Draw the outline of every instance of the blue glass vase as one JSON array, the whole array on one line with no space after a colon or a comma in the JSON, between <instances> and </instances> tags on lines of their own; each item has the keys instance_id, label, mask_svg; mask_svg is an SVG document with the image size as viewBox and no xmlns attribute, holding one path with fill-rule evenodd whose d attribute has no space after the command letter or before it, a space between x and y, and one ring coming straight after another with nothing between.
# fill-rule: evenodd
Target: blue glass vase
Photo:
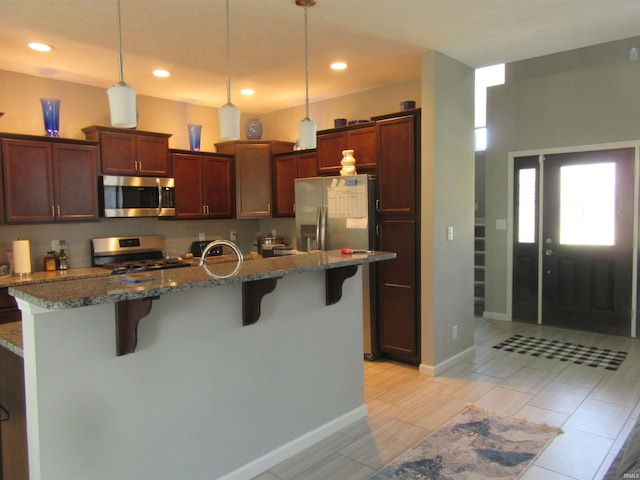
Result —
<instances>
[{"instance_id":1,"label":"blue glass vase","mask_svg":"<svg viewBox=\"0 0 640 480\"><path fill-rule=\"evenodd\" d=\"M262 135L262 131L263 125L257 117L252 117L247 120L245 127L245 132L248 140L260 140Z\"/></svg>"},{"instance_id":2,"label":"blue glass vase","mask_svg":"<svg viewBox=\"0 0 640 480\"><path fill-rule=\"evenodd\" d=\"M59 123L60 103L60 99L54 98L40 98L43 114L45 129L45 135L52 137L59 137Z\"/></svg>"}]
</instances>

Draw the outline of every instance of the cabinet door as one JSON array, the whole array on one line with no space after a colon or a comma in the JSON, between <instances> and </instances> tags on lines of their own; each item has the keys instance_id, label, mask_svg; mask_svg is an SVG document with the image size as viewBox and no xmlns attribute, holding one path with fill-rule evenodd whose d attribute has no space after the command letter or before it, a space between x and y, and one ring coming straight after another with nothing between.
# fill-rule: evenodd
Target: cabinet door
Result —
<instances>
[{"instance_id":1,"label":"cabinet door","mask_svg":"<svg viewBox=\"0 0 640 480\"><path fill-rule=\"evenodd\" d=\"M0 288L0 323L9 323L16 322L21 320L21 311L17 308L17 303L14 297L8 294L8 289L8 287ZM0 480L2 477L0 475Z\"/></svg>"},{"instance_id":2,"label":"cabinet door","mask_svg":"<svg viewBox=\"0 0 640 480\"><path fill-rule=\"evenodd\" d=\"M295 195L294 188L294 181L298 176L298 162L297 155L289 155L284 157L276 157L274 160L274 170L275 216L280 217L293 217L295 213L294 208Z\"/></svg>"},{"instance_id":3,"label":"cabinet door","mask_svg":"<svg viewBox=\"0 0 640 480\"><path fill-rule=\"evenodd\" d=\"M67 221L71 220L78 221L98 219L99 214L97 180L98 176L97 169L97 162L98 158L97 147L85 145L59 144L51 144L53 156L53 184L55 203L56 219Z\"/></svg>"},{"instance_id":4,"label":"cabinet door","mask_svg":"<svg viewBox=\"0 0 640 480\"><path fill-rule=\"evenodd\" d=\"M232 218L234 213L234 208L235 204L234 200L233 177L233 159L226 157L212 157L208 156L203 158L203 189L204 201L207 208L207 216L210 218Z\"/></svg>"},{"instance_id":5,"label":"cabinet door","mask_svg":"<svg viewBox=\"0 0 640 480\"><path fill-rule=\"evenodd\" d=\"M414 123L414 116L405 116L376 122L379 150L379 159L377 180L379 199L379 214L395 214L414 215L416 211L416 163Z\"/></svg>"},{"instance_id":6,"label":"cabinet door","mask_svg":"<svg viewBox=\"0 0 640 480\"><path fill-rule=\"evenodd\" d=\"M342 151L348 148L348 135L347 131L335 132L317 136L317 156L318 172L321 174L338 174L341 168Z\"/></svg>"},{"instance_id":7,"label":"cabinet door","mask_svg":"<svg viewBox=\"0 0 640 480\"><path fill-rule=\"evenodd\" d=\"M202 218L205 212L204 207L204 202L202 196L202 157L197 155L181 154L172 154L172 160L173 174L175 182L175 205L177 218Z\"/></svg>"},{"instance_id":8,"label":"cabinet door","mask_svg":"<svg viewBox=\"0 0 640 480\"><path fill-rule=\"evenodd\" d=\"M271 217L271 151L268 144L238 144L235 148L236 196L237 218Z\"/></svg>"},{"instance_id":9,"label":"cabinet door","mask_svg":"<svg viewBox=\"0 0 640 480\"><path fill-rule=\"evenodd\" d=\"M360 128L349 131L349 148L354 150L354 156L356 160L356 169L358 173L375 172L378 156L377 135L375 126L371 126L364 128Z\"/></svg>"},{"instance_id":10,"label":"cabinet door","mask_svg":"<svg viewBox=\"0 0 640 480\"><path fill-rule=\"evenodd\" d=\"M136 146L136 137L131 134L125 134L110 132L101 132L99 137L101 146L102 173L109 175L125 174L132 175L137 173Z\"/></svg>"},{"instance_id":11,"label":"cabinet door","mask_svg":"<svg viewBox=\"0 0 640 480\"><path fill-rule=\"evenodd\" d=\"M0 405L9 413L9 418L5 421L0 422L0 479L29 479L28 466L26 412L24 369L22 358L7 349L0 347L0 401ZM0 413L3 420L6 414Z\"/></svg>"},{"instance_id":12,"label":"cabinet door","mask_svg":"<svg viewBox=\"0 0 640 480\"><path fill-rule=\"evenodd\" d=\"M50 143L44 142L10 139L2 139L3 172L5 203L5 213L6 221L10 223L49 222L53 221L55 216L52 183L51 158L52 153Z\"/></svg>"},{"instance_id":13,"label":"cabinet door","mask_svg":"<svg viewBox=\"0 0 640 480\"><path fill-rule=\"evenodd\" d=\"M298 161L298 173L297 178L305 178L314 177L318 175L318 169L317 154L314 152L307 153L302 153L297 155Z\"/></svg>"},{"instance_id":14,"label":"cabinet door","mask_svg":"<svg viewBox=\"0 0 640 480\"><path fill-rule=\"evenodd\" d=\"M379 250L397 252L397 259L378 263L378 344L381 351L390 355L411 363L419 363L418 338L419 340L416 270L417 261L416 254L416 222L412 220L383 220L378 223L379 240Z\"/></svg>"},{"instance_id":15,"label":"cabinet door","mask_svg":"<svg viewBox=\"0 0 640 480\"><path fill-rule=\"evenodd\" d=\"M163 176L170 176L171 172L168 150L168 142L167 138L139 135L135 136L137 165L138 169L138 174L144 175L165 177Z\"/></svg>"}]
</instances>

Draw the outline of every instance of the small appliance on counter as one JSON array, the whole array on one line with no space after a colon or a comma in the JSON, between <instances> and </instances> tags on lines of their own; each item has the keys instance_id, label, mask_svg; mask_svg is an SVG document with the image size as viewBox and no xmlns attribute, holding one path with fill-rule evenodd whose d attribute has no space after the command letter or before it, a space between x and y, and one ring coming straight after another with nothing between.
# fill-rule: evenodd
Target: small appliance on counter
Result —
<instances>
[{"instance_id":1,"label":"small appliance on counter","mask_svg":"<svg viewBox=\"0 0 640 480\"><path fill-rule=\"evenodd\" d=\"M203 241L196 241L191 244L190 251L194 257L200 258L208 244L214 240L205 240ZM210 249L207 253L207 257L214 256L220 256L223 254L223 250L222 245L216 245Z\"/></svg>"},{"instance_id":2,"label":"small appliance on counter","mask_svg":"<svg viewBox=\"0 0 640 480\"><path fill-rule=\"evenodd\" d=\"M163 237L155 235L147 236L111 237L95 238L91 240L92 264L94 266L110 269L112 274L126 274L171 268L190 267L191 263L185 262L179 257L168 257L164 254L165 246Z\"/></svg>"},{"instance_id":3,"label":"small appliance on counter","mask_svg":"<svg viewBox=\"0 0 640 480\"><path fill-rule=\"evenodd\" d=\"M262 235L257 237L257 249L258 253L264 256L272 256L269 254L265 255L264 249L271 249L277 246L284 246L285 244L284 237L274 235L272 232L266 235Z\"/></svg>"}]
</instances>

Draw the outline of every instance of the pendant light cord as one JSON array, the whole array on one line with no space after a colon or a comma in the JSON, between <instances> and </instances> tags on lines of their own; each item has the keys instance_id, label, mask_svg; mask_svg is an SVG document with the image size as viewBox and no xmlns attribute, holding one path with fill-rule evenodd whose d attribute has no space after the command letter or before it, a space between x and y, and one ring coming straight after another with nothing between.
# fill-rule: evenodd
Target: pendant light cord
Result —
<instances>
[{"instance_id":1,"label":"pendant light cord","mask_svg":"<svg viewBox=\"0 0 640 480\"><path fill-rule=\"evenodd\" d=\"M229 4L229 0L226 0L226 37L227 59L227 105L231 104L231 85L230 78L231 74L230 65L230 37Z\"/></svg>"},{"instance_id":2,"label":"pendant light cord","mask_svg":"<svg viewBox=\"0 0 640 480\"><path fill-rule=\"evenodd\" d=\"M305 111L306 115L305 120L310 120L309 113L309 67L308 44L308 7L306 2L304 5L305 31Z\"/></svg>"},{"instance_id":3,"label":"pendant light cord","mask_svg":"<svg viewBox=\"0 0 640 480\"><path fill-rule=\"evenodd\" d=\"M118 41L119 55L118 59L119 67L119 83L123 84L124 82L123 64L122 43L122 38L121 15L121 4L120 0L117 0L118 27Z\"/></svg>"}]
</instances>

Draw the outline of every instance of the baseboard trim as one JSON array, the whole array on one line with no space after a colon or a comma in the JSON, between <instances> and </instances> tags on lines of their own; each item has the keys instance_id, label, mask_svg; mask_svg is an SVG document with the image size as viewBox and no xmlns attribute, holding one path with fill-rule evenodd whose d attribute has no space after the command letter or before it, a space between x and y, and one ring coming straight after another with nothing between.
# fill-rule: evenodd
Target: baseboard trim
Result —
<instances>
[{"instance_id":1,"label":"baseboard trim","mask_svg":"<svg viewBox=\"0 0 640 480\"><path fill-rule=\"evenodd\" d=\"M368 408L365 403L355 409L289 442L219 478L219 480L249 480L281 462L287 459L357 421L367 417L368 413Z\"/></svg>"},{"instance_id":2,"label":"baseboard trim","mask_svg":"<svg viewBox=\"0 0 640 480\"><path fill-rule=\"evenodd\" d=\"M420 364L419 369L420 373L429 376L437 376L442 374L446 370L459 363L475 357L475 345L442 362L434 366L424 364Z\"/></svg>"},{"instance_id":3,"label":"baseboard trim","mask_svg":"<svg viewBox=\"0 0 640 480\"><path fill-rule=\"evenodd\" d=\"M507 314L494 312L484 311L483 314L483 318L486 319L497 320L510 321L509 316L508 318Z\"/></svg>"}]
</instances>

